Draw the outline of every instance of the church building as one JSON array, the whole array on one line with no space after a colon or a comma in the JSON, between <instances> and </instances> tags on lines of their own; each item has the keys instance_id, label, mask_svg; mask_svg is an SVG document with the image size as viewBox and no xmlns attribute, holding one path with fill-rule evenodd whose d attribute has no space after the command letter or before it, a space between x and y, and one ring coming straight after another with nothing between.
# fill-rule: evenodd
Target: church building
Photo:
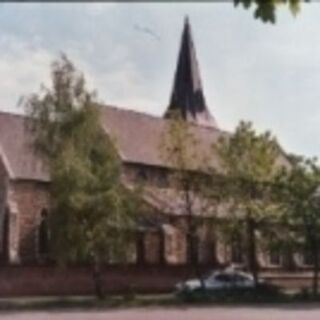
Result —
<instances>
[{"instance_id":1,"label":"church building","mask_svg":"<svg viewBox=\"0 0 320 320\"><path fill-rule=\"evenodd\" d=\"M129 183L144 182L146 186L143 195L143 199L149 211L142 220L141 226L137 232L136 242L132 247L131 263L152 264L187 264L186 238L183 228L185 217L180 202L170 184L168 175L172 169L164 160L159 148L166 125L172 111L180 113L185 120L191 123L196 136L201 142L204 148L208 148L222 136L229 134L218 127L215 117L210 113L202 87L199 67L189 21L185 19L171 97L163 118L111 106L102 106L101 111L101 126L114 140L122 161L123 179ZM34 153L31 146L32 138L25 125L27 118L21 115L0 112L0 262L7 264L39 263L44 262L48 251L47 217L48 213L50 176L40 159ZM231 244L212 236L207 223L202 223L199 228L199 240L197 244L197 258L200 264L209 264L244 263L244 254L241 241L237 239ZM277 267L281 265L283 259L275 252L261 254L261 264ZM205 222L211 218L204 213L201 218Z\"/></svg>"}]
</instances>

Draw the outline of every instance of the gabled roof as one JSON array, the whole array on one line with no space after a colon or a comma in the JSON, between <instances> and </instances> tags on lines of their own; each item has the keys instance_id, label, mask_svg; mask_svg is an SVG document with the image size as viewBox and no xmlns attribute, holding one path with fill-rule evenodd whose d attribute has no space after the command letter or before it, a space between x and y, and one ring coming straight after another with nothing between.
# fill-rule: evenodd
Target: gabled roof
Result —
<instances>
[{"instance_id":1,"label":"gabled roof","mask_svg":"<svg viewBox=\"0 0 320 320\"><path fill-rule=\"evenodd\" d=\"M181 43L176 70L170 103L166 112L165 117L169 117L173 113L177 113L182 116L185 120L202 125L216 127L216 122L210 113L207 107L202 87L199 67L194 44L192 37L190 24L188 18L186 18L182 35Z\"/></svg>"},{"instance_id":2,"label":"gabled roof","mask_svg":"<svg viewBox=\"0 0 320 320\"><path fill-rule=\"evenodd\" d=\"M0 155L3 161L8 174L11 179L21 179L45 181L49 181L49 176L47 171L44 167L43 163L39 157L35 155L32 149L32 141L30 133L26 130L25 126L27 118L21 115L0 112Z\"/></svg>"},{"instance_id":3,"label":"gabled roof","mask_svg":"<svg viewBox=\"0 0 320 320\"><path fill-rule=\"evenodd\" d=\"M102 108L102 124L107 133L113 137L117 146L122 159L126 162L137 163L155 166L166 167L171 166L165 160L160 147L163 141L163 137L169 122L165 119L133 111L124 110L111 107ZM211 152L211 145L215 142L223 135L227 135L227 133L215 128L192 125L191 129L198 143L197 147L199 155ZM212 159L214 165L218 165L216 159Z\"/></svg>"},{"instance_id":4,"label":"gabled roof","mask_svg":"<svg viewBox=\"0 0 320 320\"><path fill-rule=\"evenodd\" d=\"M114 141L123 162L147 165L151 166L170 167L166 162L160 150L162 139L167 123L165 119L133 111L107 106L101 108L101 124L106 133L109 134ZM24 116L0 112L0 155L4 161L7 170L11 179L19 179L45 181L49 181L49 174L39 156L34 154L32 147L32 138L30 133L26 128L26 124L27 118ZM228 134L215 128L202 127L197 125L193 125L192 129L199 143L198 145L199 151L209 151L212 144L218 140L220 136ZM219 166L217 159L215 157L211 157L214 166Z\"/></svg>"}]
</instances>

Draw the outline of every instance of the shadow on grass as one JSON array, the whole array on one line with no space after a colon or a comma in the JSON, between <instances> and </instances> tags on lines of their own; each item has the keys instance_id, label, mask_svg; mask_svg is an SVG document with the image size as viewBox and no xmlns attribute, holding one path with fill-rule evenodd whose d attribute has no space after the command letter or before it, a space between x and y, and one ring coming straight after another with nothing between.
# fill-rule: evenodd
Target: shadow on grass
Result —
<instances>
[{"instance_id":1,"label":"shadow on grass","mask_svg":"<svg viewBox=\"0 0 320 320\"><path fill-rule=\"evenodd\" d=\"M163 295L141 295L130 297L126 295L122 296L114 296L116 295L109 296L102 300L96 299L98 298L88 296L78 297L70 296L72 297L56 297L14 298L0 299L0 312L30 311L53 310L61 310L65 311L70 310L96 310L117 309L141 307L158 306L183 305L185 302L178 300L173 294L167 294Z\"/></svg>"}]
</instances>

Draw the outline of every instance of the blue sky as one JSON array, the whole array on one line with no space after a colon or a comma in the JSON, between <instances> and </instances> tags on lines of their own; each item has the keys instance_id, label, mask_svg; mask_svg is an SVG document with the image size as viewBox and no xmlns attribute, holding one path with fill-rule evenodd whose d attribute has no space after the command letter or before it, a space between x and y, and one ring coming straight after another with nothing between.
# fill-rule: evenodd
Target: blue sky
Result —
<instances>
[{"instance_id":1,"label":"blue sky","mask_svg":"<svg viewBox=\"0 0 320 320\"><path fill-rule=\"evenodd\" d=\"M17 4L1 3L0 8L0 110L22 112L17 106L18 97L38 90L40 82L48 83L50 62L63 50L79 69L83 71L91 88L96 88L100 98L106 103L162 116L167 106L171 90L184 16L188 14L190 18L207 102L220 127L232 131L240 120L251 120L259 131L270 129L287 151L310 156L320 155L320 75L320 4L305 4L301 13L296 19L284 8L279 10L277 25L264 24L253 19L252 13L241 8L235 10L231 3L154 3L119 3L77 3L61 4L21 3ZM142 32L143 27L152 30L157 36Z\"/></svg>"}]
</instances>

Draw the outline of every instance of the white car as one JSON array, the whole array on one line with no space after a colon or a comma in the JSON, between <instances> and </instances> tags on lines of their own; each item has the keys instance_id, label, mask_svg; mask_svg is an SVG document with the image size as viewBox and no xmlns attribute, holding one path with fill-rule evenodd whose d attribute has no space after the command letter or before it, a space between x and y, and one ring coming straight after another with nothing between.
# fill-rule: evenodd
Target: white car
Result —
<instances>
[{"instance_id":1,"label":"white car","mask_svg":"<svg viewBox=\"0 0 320 320\"><path fill-rule=\"evenodd\" d=\"M236 288L254 288L254 281L253 277L249 274L240 271L230 270L232 271L225 270L227 271L214 271L208 276L203 279L203 283L204 289L211 291L214 290ZM178 292L192 292L202 288L200 279L192 279L177 284L176 288Z\"/></svg>"}]
</instances>

